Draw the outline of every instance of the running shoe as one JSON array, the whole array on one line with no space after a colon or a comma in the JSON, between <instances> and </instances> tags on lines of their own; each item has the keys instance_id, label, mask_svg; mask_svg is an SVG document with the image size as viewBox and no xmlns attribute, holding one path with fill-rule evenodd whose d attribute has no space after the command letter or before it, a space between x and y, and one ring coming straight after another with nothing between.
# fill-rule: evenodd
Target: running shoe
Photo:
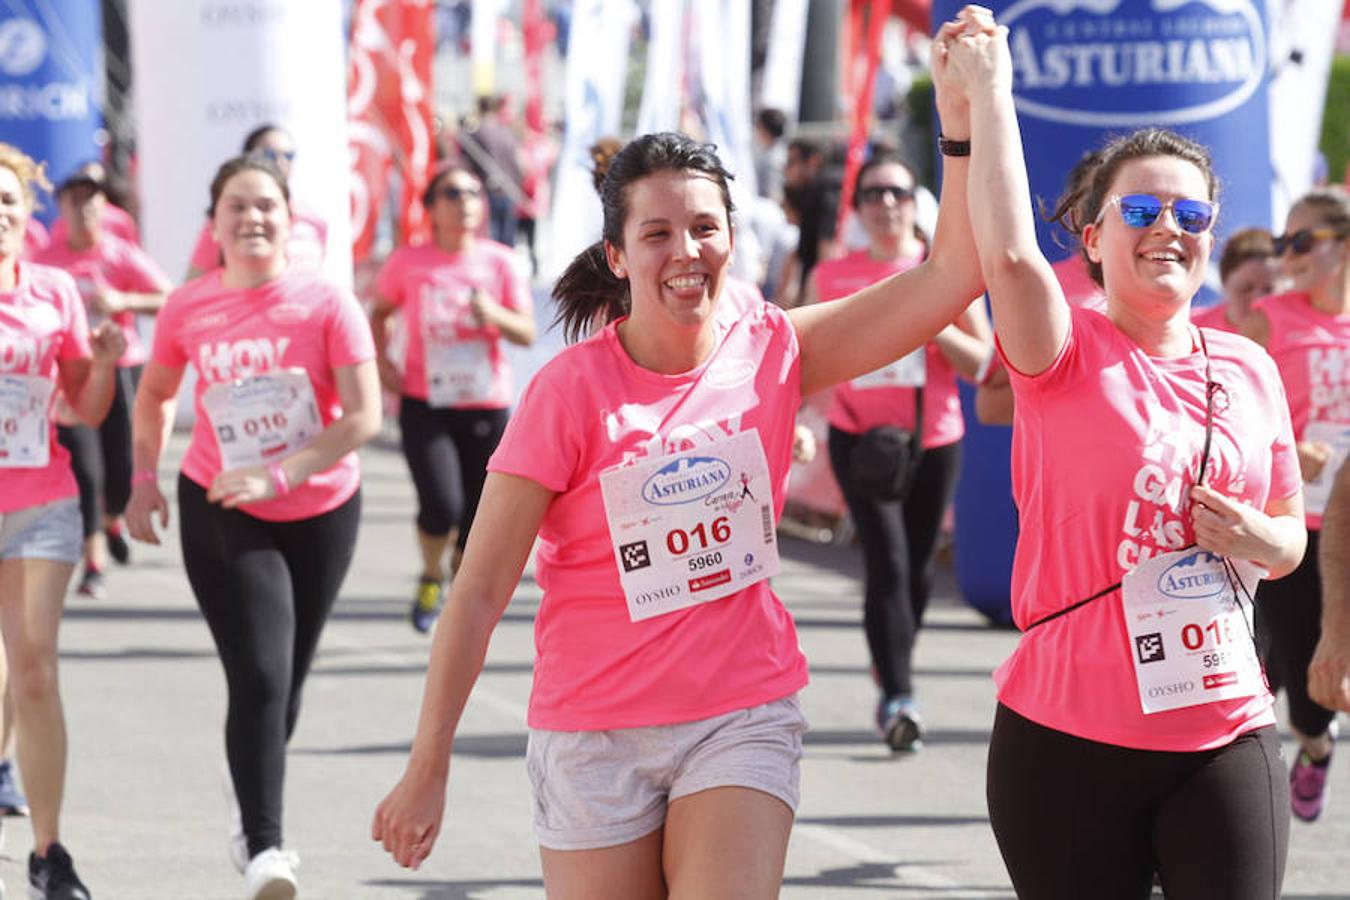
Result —
<instances>
[{"instance_id":1,"label":"running shoe","mask_svg":"<svg viewBox=\"0 0 1350 900\"><path fill-rule=\"evenodd\" d=\"M922 748L923 728L922 721L912 698L904 697L893 697L882 701L877 710L877 727L885 742L893 752L915 752Z\"/></svg>"},{"instance_id":2,"label":"running shoe","mask_svg":"<svg viewBox=\"0 0 1350 900\"><path fill-rule=\"evenodd\" d=\"M259 853L250 860L244 872L245 895L248 900L291 900L296 896L297 890L295 871L299 864L298 856L294 852L284 851L277 847L272 847Z\"/></svg>"},{"instance_id":3,"label":"running shoe","mask_svg":"<svg viewBox=\"0 0 1350 900\"><path fill-rule=\"evenodd\" d=\"M414 629L420 633L425 633L429 631L440 614L443 589L441 580L423 577L419 581L411 611L411 619Z\"/></svg>"},{"instance_id":4,"label":"running shoe","mask_svg":"<svg viewBox=\"0 0 1350 900\"><path fill-rule=\"evenodd\" d=\"M25 797L18 785L15 777L12 760L0 760L0 816L28 816L30 811Z\"/></svg>"},{"instance_id":5,"label":"running shoe","mask_svg":"<svg viewBox=\"0 0 1350 900\"><path fill-rule=\"evenodd\" d=\"M105 598L106 594L105 578L102 572L97 569L86 567L77 589L77 594L94 600L101 600Z\"/></svg>"},{"instance_id":6,"label":"running shoe","mask_svg":"<svg viewBox=\"0 0 1350 900\"><path fill-rule=\"evenodd\" d=\"M114 524L105 529L105 538L108 551L113 560L120 565L128 565L130 557L130 548L119 524Z\"/></svg>"},{"instance_id":7,"label":"running shoe","mask_svg":"<svg viewBox=\"0 0 1350 900\"><path fill-rule=\"evenodd\" d=\"M1329 770L1331 754L1319 761L1313 761L1306 751L1300 750L1290 772L1291 809L1294 816L1305 822L1315 821L1325 808L1329 794Z\"/></svg>"},{"instance_id":8,"label":"running shoe","mask_svg":"<svg viewBox=\"0 0 1350 900\"><path fill-rule=\"evenodd\" d=\"M61 844L54 842L48 846L45 858L30 852L28 864L29 895L36 900L90 900L91 894L76 874L71 857Z\"/></svg>"}]
</instances>

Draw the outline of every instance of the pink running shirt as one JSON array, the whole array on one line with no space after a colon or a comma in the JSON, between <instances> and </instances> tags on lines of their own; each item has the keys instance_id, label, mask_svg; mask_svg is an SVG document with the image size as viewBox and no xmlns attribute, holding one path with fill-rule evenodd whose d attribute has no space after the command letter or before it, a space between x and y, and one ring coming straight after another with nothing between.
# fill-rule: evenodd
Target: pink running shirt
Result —
<instances>
[{"instance_id":1,"label":"pink running shirt","mask_svg":"<svg viewBox=\"0 0 1350 900\"><path fill-rule=\"evenodd\" d=\"M899 387L859 388L848 382L834 386L827 418L832 427L856 435L877 427L889 425L912 429L915 419L915 392L913 388ZM934 341L925 345L926 380L923 390L923 424L922 445L925 449L950 445L964 437L964 427L955 372ZM888 262L872 259L867 250L858 250L838 259L820 262L813 271L820 303L840 299L892 275L908 270L921 262L921 257Z\"/></svg>"},{"instance_id":2,"label":"pink running shirt","mask_svg":"<svg viewBox=\"0 0 1350 900\"><path fill-rule=\"evenodd\" d=\"M47 229L40 220L30 217L27 223L24 238L24 244L20 254L22 258L31 260L40 252L47 247L50 242L50 236Z\"/></svg>"},{"instance_id":3,"label":"pink running shirt","mask_svg":"<svg viewBox=\"0 0 1350 900\"><path fill-rule=\"evenodd\" d=\"M1099 312L1074 308L1067 343L1049 370L1030 378L1009 368L1016 399L1012 452L1013 491L1021 524L1013 570L1012 605L1015 621L1022 628L1109 587L1142 560L1192 542L1187 493L1195 480L1204 441L1206 360L1199 350L1177 359L1150 358ZM1269 693L1146 715L1141 710L1119 589L1025 633L1012 656L994 672L1000 701L1023 716L1050 728L1103 743L1148 750L1193 751L1223 746L1245 731L1275 722ZM1288 498L1300 490L1299 471L1283 389L1272 361L1256 344L1240 336L1205 330L1213 378L1219 385L1207 484L1260 509L1272 498Z\"/></svg>"},{"instance_id":4,"label":"pink running shirt","mask_svg":"<svg viewBox=\"0 0 1350 900\"><path fill-rule=\"evenodd\" d=\"M58 363L63 360L89 358L91 351L83 304L70 276L60 270L24 262L17 264L17 284L13 291L0 291L0 373L44 377L60 387ZM68 451L57 441L55 421L49 407L48 442L50 454L48 464L41 468L0 468L0 513L7 513L64 498L78 496L78 488L70 468Z\"/></svg>"},{"instance_id":5,"label":"pink running shirt","mask_svg":"<svg viewBox=\"0 0 1350 900\"><path fill-rule=\"evenodd\" d=\"M53 241L35 260L40 263L62 269L73 277L87 307L95 285L102 284L115 290L134 293L156 293L169 291L173 287L167 276L147 253L137 247L111 235L104 235L98 243L87 250L77 251L64 242ZM125 311L110 317L117 323L127 342L126 350L118 362L119 367L141 365L149 358L136 326L137 313Z\"/></svg>"},{"instance_id":6,"label":"pink running shirt","mask_svg":"<svg viewBox=\"0 0 1350 900\"><path fill-rule=\"evenodd\" d=\"M638 367L623 349L614 324L554 357L530 382L488 467L490 471L519 475L557 492L540 526L535 574L545 593L535 624L536 659L528 719L529 727L552 730L600 730L694 721L791 695L808 682L807 669L791 617L765 579L728 597L636 622L631 621L620 585L599 483L600 473L629 461L705 446L720 437L754 429L759 432L773 484L775 518L782 510L790 461L794 416L800 402L799 345L786 313L770 303L742 312L729 303L715 315L719 341L707 361L685 374L663 375Z\"/></svg>"},{"instance_id":7,"label":"pink running shirt","mask_svg":"<svg viewBox=\"0 0 1350 900\"><path fill-rule=\"evenodd\" d=\"M406 324L407 344L403 389L404 395L422 400L428 400L424 326L451 328L459 341L486 341L488 364L491 369L491 399L464 405L459 408L498 409L510 407L513 395L512 377L498 328L480 325L468 305L473 289L481 290L501 305L516 312L531 312L533 303L528 284L519 272L513 251L499 243L479 238L464 252L448 254L432 243L399 248L389 257L378 275L376 288L379 298L402 310Z\"/></svg>"},{"instance_id":8,"label":"pink running shirt","mask_svg":"<svg viewBox=\"0 0 1350 900\"><path fill-rule=\"evenodd\" d=\"M1350 425L1350 315L1331 315L1313 307L1307 293L1291 292L1257 300L1252 308L1264 313L1269 324L1267 350L1277 365L1287 394L1295 436L1301 441L1310 421ZM1306 518L1308 529L1319 530L1322 522L1322 514L1307 512Z\"/></svg>"},{"instance_id":9,"label":"pink running shirt","mask_svg":"<svg viewBox=\"0 0 1350 900\"><path fill-rule=\"evenodd\" d=\"M325 221L311 212L293 207L289 238L287 244L288 267L291 271L314 273L321 271L326 251L327 226ZM190 264L204 274L222 267L221 250L211 231L211 222L208 218L203 224L190 258Z\"/></svg>"},{"instance_id":10,"label":"pink running shirt","mask_svg":"<svg viewBox=\"0 0 1350 900\"><path fill-rule=\"evenodd\" d=\"M219 270L185 284L171 295L158 316L151 359L175 370L191 364L198 378L194 390L195 423L182 466L183 475L207 489L221 469L219 446L201 397L209 386L279 369L302 368L308 373L324 426L343 414L334 369L374 359L374 348L368 323L356 299L349 292L313 274L290 272L255 289L226 289ZM284 496L239 507L263 521L288 521L313 517L338 507L356 492L360 480L357 454L351 451L331 468L294 487Z\"/></svg>"},{"instance_id":11,"label":"pink running shirt","mask_svg":"<svg viewBox=\"0 0 1350 900\"><path fill-rule=\"evenodd\" d=\"M1223 299L1219 302L1203 308L1191 307L1191 321L1195 326L1209 328L1235 334L1240 333L1239 329L1228 320L1227 313L1227 303Z\"/></svg>"}]
</instances>

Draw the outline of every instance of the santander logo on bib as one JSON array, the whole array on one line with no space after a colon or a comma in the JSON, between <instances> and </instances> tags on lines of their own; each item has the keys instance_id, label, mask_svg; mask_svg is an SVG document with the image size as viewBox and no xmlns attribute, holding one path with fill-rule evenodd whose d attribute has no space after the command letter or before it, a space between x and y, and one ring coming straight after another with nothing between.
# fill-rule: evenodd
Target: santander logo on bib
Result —
<instances>
[{"instance_id":1,"label":"santander logo on bib","mask_svg":"<svg viewBox=\"0 0 1350 900\"><path fill-rule=\"evenodd\" d=\"M1168 126L1214 119L1244 104L1259 87L1267 69L1267 36L1254 0L1020 0L1005 10L1001 21L1009 27L1017 110L1026 115L1072 125L1104 127Z\"/></svg>"},{"instance_id":2,"label":"santander logo on bib","mask_svg":"<svg viewBox=\"0 0 1350 900\"><path fill-rule=\"evenodd\" d=\"M1203 599L1220 595L1228 585L1228 580L1221 564L1221 558L1200 549L1179 559L1162 572L1158 580L1159 594L1170 598L1182 600Z\"/></svg>"},{"instance_id":3,"label":"santander logo on bib","mask_svg":"<svg viewBox=\"0 0 1350 900\"><path fill-rule=\"evenodd\" d=\"M715 457L691 456L677 459L666 465L650 476L642 486L641 495L648 503L659 505L677 505L699 499L712 493L728 482L731 476L731 467L723 460Z\"/></svg>"}]
</instances>

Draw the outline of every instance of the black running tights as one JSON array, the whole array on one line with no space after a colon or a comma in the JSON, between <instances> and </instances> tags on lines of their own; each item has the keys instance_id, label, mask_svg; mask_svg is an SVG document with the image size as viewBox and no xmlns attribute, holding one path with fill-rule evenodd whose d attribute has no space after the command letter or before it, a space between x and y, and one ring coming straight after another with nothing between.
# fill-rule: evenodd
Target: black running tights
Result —
<instances>
[{"instance_id":1,"label":"black running tights","mask_svg":"<svg viewBox=\"0 0 1350 900\"><path fill-rule=\"evenodd\" d=\"M84 538L90 537L102 528L104 513L115 518L123 513L129 500L132 469L131 446L131 405L141 370L140 366L117 368L114 381L114 394L107 416L98 428L79 425L58 427L58 440L70 453L72 470L78 484Z\"/></svg>"},{"instance_id":2,"label":"black running tights","mask_svg":"<svg viewBox=\"0 0 1350 900\"><path fill-rule=\"evenodd\" d=\"M298 718L302 687L314 657L320 636L353 556L361 504L359 492L337 509L305 520L268 522L206 501L205 489L181 475L178 482L180 535L188 578L219 653L227 681L228 709L225 730L227 756L251 856L282 842L281 818L286 746Z\"/></svg>"}]
</instances>

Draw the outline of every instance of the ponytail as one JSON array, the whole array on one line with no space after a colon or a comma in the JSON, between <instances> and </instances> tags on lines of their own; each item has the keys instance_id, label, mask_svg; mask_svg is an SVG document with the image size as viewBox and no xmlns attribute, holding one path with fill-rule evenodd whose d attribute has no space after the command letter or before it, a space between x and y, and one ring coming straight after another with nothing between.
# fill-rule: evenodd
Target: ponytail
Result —
<instances>
[{"instance_id":1,"label":"ponytail","mask_svg":"<svg viewBox=\"0 0 1350 900\"><path fill-rule=\"evenodd\" d=\"M598 325L603 326L629 313L630 301L627 281L616 277L609 267L603 241L597 241L578 254L556 282L551 294L558 304L558 311L553 324L562 324L565 338L568 342L574 342L587 336Z\"/></svg>"}]
</instances>

